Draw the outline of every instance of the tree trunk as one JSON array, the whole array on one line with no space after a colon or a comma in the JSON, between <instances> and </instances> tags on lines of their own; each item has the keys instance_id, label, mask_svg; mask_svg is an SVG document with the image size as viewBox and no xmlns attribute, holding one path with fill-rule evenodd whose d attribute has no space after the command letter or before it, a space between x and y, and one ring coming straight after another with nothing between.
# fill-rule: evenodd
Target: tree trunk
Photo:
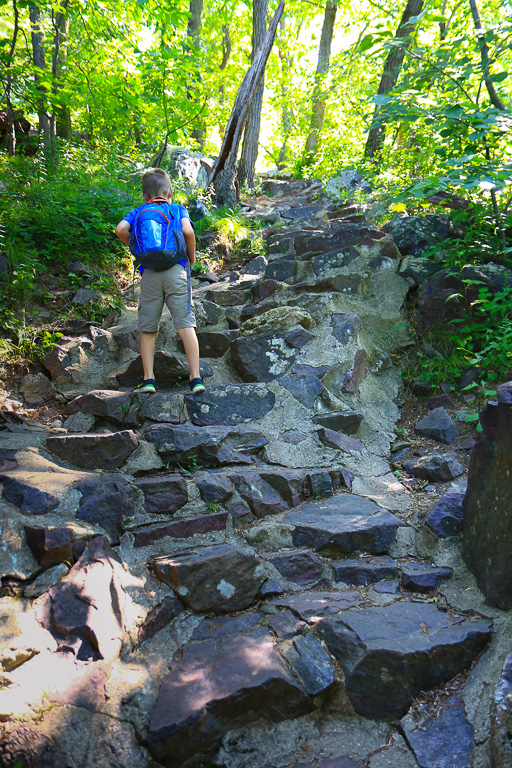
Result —
<instances>
[{"instance_id":1,"label":"tree trunk","mask_svg":"<svg viewBox=\"0 0 512 768\"><path fill-rule=\"evenodd\" d=\"M288 73L292 71L293 63L293 58L289 56L283 48L279 45L278 49L281 71L281 89L282 107L281 112L283 143L279 155L277 165L277 170L280 171L284 170L288 164L290 159L289 155L288 140L293 124L293 114L288 104L288 95L289 87L287 83ZM284 14L280 22L280 29L284 33L286 29L286 18Z\"/></svg>"},{"instance_id":2,"label":"tree trunk","mask_svg":"<svg viewBox=\"0 0 512 768\"><path fill-rule=\"evenodd\" d=\"M329 70L332 40L337 9L337 0L332 0L326 4L320 42L313 97L313 102L309 134L306 141L305 152L307 161L311 163L315 156L317 151L319 136L323 128L326 104L323 92L323 82Z\"/></svg>"},{"instance_id":3,"label":"tree trunk","mask_svg":"<svg viewBox=\"0 0 512 768\"><path fill-rule=\"evenodd\" d=\"M56 111L56 128L57 136L69 141L72 137L72 127L70 110L67 104L61 104ZM67 63L68 49L69 27L70 23L69 14L66 14L63 19L62 30L61 54L58 63L57 77L60 83L62 77L62 67Z\"/></svg>"},{"instance_id":4,"label":"tree trunk","mask_svg":"<svg viewBox=\"0 0 512 768\"><path fill-rule=\"evenodd\" d=\"M475 29L477 33L477 39L481 58L483 77L489 96L491 102L498 110L505 111L505 106L498 95L491 79L490 70L490 66L489 51L482 28L477 4L476 0L469 0L471 11L473 18Z\"/></svg>"},{"instance_id":5,"label":"tree trunk","mask_svg":"<svg viewBox=\"0 0 512 768\"><path fill-rule=\"evenodd\" d=\"M264 89L264 75L263 73L250 108L244 132L241 156L238 168L238 177L240 185L247 184L250 188L254 188L255 168L258 152L259 137L261 120L261 113ZM266 32L267 0L253 0L252 61L263 42Z\"/></svg>"},{"instance_id":6,"label":"tree trunk","mask_svg":"<svg viewBox=\"0 0 512 768\"><path fill-rule=\"evenodd\" d=\"M231 42L229 27L228 25L223 25L222 28L223 35L222 44L222 48L223 54L221 63L219 66L220 71L224 70L227 65L231 52L232 45ZM221 110L225 102L225 87L223 81L219 86L219 106ZM219 124L219 133L222 140L224 139L225 127L223 124Z\"/></svg>"},{"instance_id":7,"label":"tree trunk","mask_svg":"<svg viewBox=\"0 0 512 768\"><path fill-rule=\"evenodd\" d=\"M403 45L393 47L385 61L383 71L376 95L384 95L390 92L396 83L400 73L405 55L405 49L410 44L412 35L414 31L416 22L410 23L410 19L420 14L423 6L423 0L408 0L395 36L395 41L403 40ZM373 158L379 155L385 139L385 127L379 120L379 105L376 105L364 153L365 157Z\"/></svg>"},{"instance_id":8,"label":"tree trunk","mask_svg":"<svg viewBox=\"0 0 512 768\"><path fill-rule=\"evenodd\" d=\"M16 140L15 117L11 98L12 94L12 67L19 28L19 12L16 0L13 0L14 20L14 26L9 55L10 57L7 67L7 73L5 91L8 123L7 146L8 156L14 156L16 149Z\"/></svg>"},{"instance_id":9,"label":"tree trunk","mask_svg":"<svg viewBox=\"0 0 512 768\"><path fill-rule=\"evenodd\" d=\"M187 37L193 41L193 48L198 52L200 44L200 35L203 7L203 0L190 0L189 11L189 15L187 29ZM204 121L200 120L202 124L198 127L193 129L191 136L198 142L199 148L202 151L204 147L205 133ZM194 96L193 92L198 89L191 87L187 89L187 98L199 104L200 99L198 95ZM187 42L187 48L191 51L190 47Z\"/></svg>"},{"instance_id":10,"label":"tree trunk","mask_svg":"<svg viewBox=\"0 0 512 768\"><path fill-rule=\"evenodd\" d=\"M60 5L60 10L55 14L54 27L55 32L54 37L52 59L52 96L57 96L60 85L58 81L57 75L59 67L59 60L62 41L66 26L66 20L69 4L69 0L64 0ZM57 156L57 144L56 139L57 135L56 126L57 120L55 107L50 115L50 154L53 159Z\"/></svg>"},{"instance_id":11,"label":"tree trunk","mask_svg":"<svg viewBox=\"0 0 512 768\"><path fill-rule=\"evenodd\" d=\"M41 85L41 81L44 77L46 67L43 35L41 27L41 12L40 7L32 4L29 8L29 13L31 28L32 52L33 63L36 70L34 76L38 93L38 124L39 139L42 144L45 155L49 155L51 151L50 128L50 119L47 110L46 98L47 96L47 89Z\"/></svg>"},{"instance_id":12,"label":"tree trunk","mask_svg":"<svg viewBox=\"0 0 512 768\"><path fill-rule=\"evenodd\" d=\"M221 150L210 175L208 186L214 185L217 203L231 205L236 205L238 198L238 184L236 174L236 160L241 137L252 101L264 72L267 61L276 35L277 27L284 8L284 0L281 0L276 10L262 45L255 54L253 61L239 88L226 129Z\"/></svg>"}]
</instances>

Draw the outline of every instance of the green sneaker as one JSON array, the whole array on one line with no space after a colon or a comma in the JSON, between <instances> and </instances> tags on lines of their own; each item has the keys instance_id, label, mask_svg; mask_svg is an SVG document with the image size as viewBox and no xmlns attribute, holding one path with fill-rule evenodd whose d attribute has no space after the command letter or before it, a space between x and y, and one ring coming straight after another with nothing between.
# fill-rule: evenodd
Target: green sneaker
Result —
<instances>
[{"instance_id":1,"label":"green sneaker","mask_svg":"<svg viewBox=\"0 0 512 768\"><path fill-rule=\"evenodd\" d=\"M199 377L189 381L191 392L194 395L204 393L205 389L204 383L201 377Z\"/></svg>"},{"instance_id":2,"label":"green sneaker","mask_svg":"<svg viewBox=\"0 0 512 768\"><path fill-rule=\"evenodd\" d=\"M135 393L156 393L155 379L147 379L140 384L135 387L133 391Z\"/></svg>"}]
</instances>

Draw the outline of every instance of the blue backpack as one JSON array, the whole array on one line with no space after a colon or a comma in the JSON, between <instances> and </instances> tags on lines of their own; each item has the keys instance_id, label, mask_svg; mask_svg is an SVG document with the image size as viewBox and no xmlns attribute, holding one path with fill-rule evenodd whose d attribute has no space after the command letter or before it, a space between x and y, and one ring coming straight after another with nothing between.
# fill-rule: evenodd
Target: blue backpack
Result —
<instances>
[{"instance_id":1,"label":"blue backpack","mask_svg":"<svg viewBox=\"0 0 512 768\"><path fill-rule=\"evenodd\" d=\"M184 260L189 259L185 240L181 226L181 221L177 215L177 207L166 203L160 204L148 203L142 206L135 220L130 237L129 246L131 252L135 259L136 266L141 266L157 272L168 269Z\"/></svg>"}]
</instances>

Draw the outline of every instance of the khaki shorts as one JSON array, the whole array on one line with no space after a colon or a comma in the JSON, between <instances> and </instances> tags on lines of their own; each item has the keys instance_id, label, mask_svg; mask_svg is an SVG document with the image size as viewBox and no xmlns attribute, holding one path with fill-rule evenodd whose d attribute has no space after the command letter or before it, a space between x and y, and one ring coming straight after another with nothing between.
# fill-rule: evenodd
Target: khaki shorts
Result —
<instances>
[{"instance_id":1,"label":"khaki shorts","mask_svg":"<svg viewBox=\"0 0 512 768\"><path fill-rule=\"evenodd\" d=\"M171 268L157 273L147 268L142 272L141 281L139 312L139 331L151 333L158 331L159 322L165 301L173 319L176 329L195 327L195 316L193 304L189 290L186 270L182 265L178 264Z\"/></svg>"}]
</instances>

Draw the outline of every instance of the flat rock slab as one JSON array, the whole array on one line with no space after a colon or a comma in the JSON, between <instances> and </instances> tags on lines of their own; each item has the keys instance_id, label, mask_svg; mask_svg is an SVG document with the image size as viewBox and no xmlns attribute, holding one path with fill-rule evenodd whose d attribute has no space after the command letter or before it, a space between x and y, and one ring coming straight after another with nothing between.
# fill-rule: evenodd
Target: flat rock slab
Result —
<instances>
[{"instance_id":1,"label":"flat rock slab","mask_svg":"<svg viewBox=\"0 0 512 768\"><path fill-rule=\"evenodd\" d=\"M456 492L448 492L429 510L424 522L438 537L445 538L456 535L462 531L464 514L463 504L464 494Z\"/></svg>"},{"instance_id":2,"label":"flat rock slab","mask_svg":"<svg viewBox=\"0 0 512 768\"><path fill-rule=\"evenodd\" d=\"M117 469L121 467L138 446L139 442L133 431L128 430L104 434L95 434L59 436L48 436L47 441L47 446L53 453L69 463L83 469Z\"/></svg>"},{"instance_id":3,"label":"flat rock slab","mask_svg":"<svg viewBox=\"0 0 512 768\"><path fill-rule=\"evenodd\" d=\"M419 434L426 437L432 438L444 444L450 444L455 443L459 435L458 427L454 421L443 407L439 407L432 410L426 417L416 424L415 431Z\"/></svg>"},{"instance_id":4,"label":"flat rock slab","mask_svg":"<svg viewBox=\"0 0 512 768\"><path fill-rule=\"evenodd\" d=\"M249 607L262 584L266 575L261 567L261 562L252 548L220 544L207 547L200 547L195 550L186 550L169 556L165 555L149 562L149 567L158 579L169 585L186 605L196 612L204 612L215 611L221 613L242 610Z\"/></svg>"},{"instance_id":5,"label":"flat rock slab","mask_svg":"<svg viewBox=\"0 0 512 768\"><path fill-rule=\"evenodd\" d=\"M268 443L267 439L260 433L248 427L222 427L218 426L200 427L185 424L181 425L159 424L145 429L142 437L149 442L155 444L157 451L165 461L176 464L181 463L190 463L194 466L202 463L215 466L234 463L251 464L251 455L256 454Z\"/></svg>"},{"instance_id":6,"label":"flat rock slab","mask_svg":"<svg viewBox=\"0 0 512 768\"><path fill-rule=\"evenodd\" d=\"M287 580L303 586L310 585L320 578L322 571L322 562L318 556L309 549L285 551L265 555L265 559L274 566L279 573Z\"/></svg>"},{"instance_id":7,"label":"flat rock slab","mask_svg":"<svg viewBox=\"0 0 512 768\"><path fill-rule=\"evenodd\" d=\"M323 617L335 615L350 608L357 606L363 602L359 593L355 591L346 590L335 592L306 592L285 597L274 598L269 604L288 609L304 621L310 623L315 623Z\"/></svg>"},{"instance_id":8,"label":"flat rock slab","mask_svg":"<svg viewBox=\"0 0 512 768\"><path fill-rule=\"evenodd\" d=\"M294 546L309 547L316 550L343 554L361 551L373 554L386 554L395 538L397 528L403 525L402 521L367 498L352 495L339 495L321 502L304 503L297 511L286 514L285 522L294 526L293 539Z\"/></svg>"},{"instance_id":9,"label":"flat rock slab","mask_svg":"<svg viewBox=\"0 0 512 768\"><path fill-rule=\"evenodd\" d=\"M192 640L198 640L219 639L231 635L237 635L255 629L265 615L260 612L251 612L234 617L217 617L204 619L195 629L192 635Z\"/></svg>"},{"instance_id":10,"label":"flat rock slab","mask_svg":"<svg viewBox=\"0 0 512 768\"><path fill-rule=\"evenodd\" d=\"M409 747L412 751L420 768L470 768L473 764L473 755L475 747L473 727L467 718L463 700L457 696L442 703L435 715L423 717L419 720L415 720L409 715L401 720L401 731Z\"/></svg>"},{"instance_id":11,"label":"flat rock slab","mask_svg":"<svg viewBox=\"0 0 512 768\"><path fill-rule=\"evenodd\" d=\"M321 618L316 629L333 655L343 663L346 689L355 712L369 718L397 718L405 714L416 695L450 679L468 667L490 639L492 621L475 617L463 618L443 613L431 604L396 602L389 605L345 611L337 616Z\"/></svg>"},{"instance_id":12,"label":"flat rock slab","mask_svg":"<svg viewBox=\"0 0 512 768\"><path fill-rule=\"evenodd\" d=\"M49 513L59 505L62 488L58 482L63 478L56 477L51 473L33 472L20 469L15 469L6 474L0 474L0 481L3 486L2 496L4 500L18 507L23 514L34 515L41 515Z\"/></svg>"},{"instance_id":13,"label":"flat rock slab","mask_svg":"<svg viewBox=\"0 0 512 768\"><path fill-rule=\"evenodd\" d=\"M320 441L327 447L346 452L356 451L360 453L363 449L363 444L357 439L325 427L320 427L317 431Z\"/></svg>"},{"instance_id":14,"label":"flat rock slab","mask_svg":"<svg viewBox=\"0 0 512 768\"><path fill-rule=\"evenodd\" d=\"M359 316L354 313L333 313L331 317L332 334L339 343L345 345L351 340L356 338L361 326L361 322Z\"/></svg>"},{"instance_id":15,"label":"flat rock slab","mask_svg":"<svg viewBox=\"0 0 512 768\"><path fill-rule=\"evenodd\" d=\"M109 535L112 542L117 543L119 534L123 529L123 522L125 518L131 518L134 514L134 490L124 475L120 473L105 474L93 475L75 484L75 489L81 493L78 509L75 515L76 519L83 520L90 523L99 524Z\"/></svg>"},{"instance_id":16,"label":"flat rock slab","mask_svg":"<svg viewBox=\"0 0 512 768\"><path fill-rule=\"evenodd\" d=\"M279 379L279 384L285 389L299 402L307 408L312 408L320 395L324 392L325 388L319 378L311 374L290 374Z\"/></svg>"},{"instance_id":17,"label":"flat rock slab","mask_svg":"<svg viewBox=\"0 0 512 768\"><path fill-rule=\"evenodd\" d=\"M164 351L158 351L155 353L154 366L155 377L159 386L168 387L186 383L189 377L189 370L188 365L185 360ZM140 354L136 359L132 361L126 370L122 373L118 374L117 378L120 385L130 387L137 386L143 379L143 368ZM211 368L208 364L202 363L201 368L201 376L211 376L212 372Z\"/></svg>"},{"instance_id":18,"label":"flat rock slab","mask_svg":"<svg viewBox=\"0 0 512 768\"><path fill-rule=\"evenodd\" d=\"M238 331L234 330L214 331L198 330L197 333L201 357L214 358L221 358L229 349L231 341L238 335Z\"/></svg>"},{"instance_id":19,"label":"flat rock slab","mask_svg":"<svg viewBox=\"0 0 512 768\"><path fill-rule=\"evenodd\" d=\"M407 562L400 563L402 587L411 591L430 592L438 588L441 582L453 576L453 570L448 567L439 567L423 563Z\"/></svg>"},{"instance_id":20,"label":"flat rock slab","mask_svg":"<svg viewBox=\"0 0 512 768\"><path fill-rule=\"evenodd\" d=\"M225 733L232 728L262 717L274 722L302 715L313 709L312 700L298 684L274 647L271 633L262 627L241 635L205 641L185 648L181 657L172 667L171 672L163 679L158 698L151 713L148 737L149 747L156 760L169 768L181 768L186 760L197 754L211 754Z\"/></svg>"},{"instance_id":21,"label":"flat rock slab","mask_svg":"<svg viewBox=\"0 0 512 768\"><path fill-rule=\"evenodd\" d=\"M201 515L188 517L147 527L134 531L134 547L139 547L148 546L165 537L178 538L188 538L196 534L204 534L220 530L225 530L228 517L228 512L220 512L205 515Z\"/></svg>"},{"instance_id":22,"label":"flat rock slab","mask_svg":"<svg viewBox=\"0 0 512 768\"><path fill-rule=\"evenodd\" d=\"M94 539L88 544L83 554L64 579L50 589L40 609L38 621L60 641L65 638L67 643L77 639L84 641L95 649L101 659L113 659L119 655L124 634L123 597L122 579L124 571L118 556L111 548L106 537L102 536Z\"/></svg>"},{"instance_id":23,"label":"flat rock slab","mask_svg":"<svg viewBox=\"0 0 512 768\"><path fill-rule=\"evenodd\" d=\"M269 620L268 625L279 638L284 639L289 639L299 634L307 628L307 623L299 619L289 610L284 609L280 611Z\"/></svg>"},{"instance_id":24,"label":"flat rock slab","mask_svg":"<svg viewBox=\"0 0 512 768\"><path fill-rule=\"evenodd\" d=\"M149 639L166 626L175 618L183 612L184 607L180 600L174 597L166 596L162 601L149 612L139 630L137 642L139 646L145 640Z\"/></svg>"},{"instance_id":25,"label":"flat rock slab","mask_svg":"<svg viewBox=\"0 0 512 768\"><path fill-rule=\"evenodd\" d=\"M390 556L383 556L381 557L364 557L356 559L350 559L335 561L331 563L333 568L334 580L337 582L341 581L353 585L360 585L364 586L385 579L395 579L398 575L398 567L395 561Z\"/></svg>"},{"instance_id":26,"label":"flat rock slab","mask_svg":"<svg viewBox=\"0 0 512 768\"><path fill-rule=\"evenodd\" d=\"M221 425L228 426L255 421L264 418L273 408L275 404L275 395L263 384L232 384L228 385L207 388L205 392L199 395L189 395L185 397L186 406L192 423L198 426Z\"/></svg>"}]
</instances>

